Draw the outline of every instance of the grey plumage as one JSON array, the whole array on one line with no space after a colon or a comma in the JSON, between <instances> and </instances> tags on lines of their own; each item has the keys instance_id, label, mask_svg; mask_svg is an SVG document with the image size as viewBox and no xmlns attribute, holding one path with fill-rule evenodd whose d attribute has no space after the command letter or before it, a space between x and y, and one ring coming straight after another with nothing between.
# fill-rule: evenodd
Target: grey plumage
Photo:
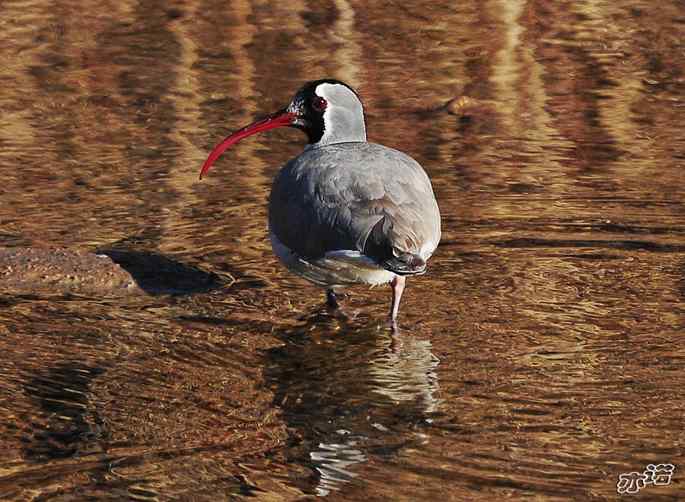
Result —
<instances>
[{"instance_id":1,"label":"grey plumage","mask_svg":"<svg viewBox=\"0 0 685 502\"><path fill-rule=\"evenodd\" d=\"M399 274L422 273L425 269L425 264L440 240L440 216L429 179L418 163L402 152L376 144L363 142L347 142L309 148L302 154L285 165L274 180L269 205L269 229L287 247L304 259L315 260L334 250L356 250L369 257L382 267Z\"/></svg>"}]
</instances>

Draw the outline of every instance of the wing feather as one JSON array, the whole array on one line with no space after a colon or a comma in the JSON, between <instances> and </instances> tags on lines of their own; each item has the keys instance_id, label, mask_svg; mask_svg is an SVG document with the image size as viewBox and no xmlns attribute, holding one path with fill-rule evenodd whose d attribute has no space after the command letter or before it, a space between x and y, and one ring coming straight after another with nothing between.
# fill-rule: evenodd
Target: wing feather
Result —
<instances>
[{"instance_id":1,"label":"wing feather","mask_svg":"<svg viewBox=\"0 0 685 502\"><path fill-rule=\"evenodd\" d=\"M270 228L283 243L303 258L318 259L328 252L340 250L355 250L361 252L383 266L399 273L419 273L425 269L425 264L440 240L440 214L429 179L418 163L399 151L369 143L345 143L310 149L284 166L274 181L270 198L269 215Z\"/></svg>"}]
</instances>

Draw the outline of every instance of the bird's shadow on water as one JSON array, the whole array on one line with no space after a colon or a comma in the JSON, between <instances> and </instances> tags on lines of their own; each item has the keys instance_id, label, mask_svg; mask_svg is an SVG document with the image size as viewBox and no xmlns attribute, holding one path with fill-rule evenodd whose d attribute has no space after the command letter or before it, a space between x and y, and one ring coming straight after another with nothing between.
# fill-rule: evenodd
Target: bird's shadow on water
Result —
<instances>
[{"instance_id":1,"label":"bird's shadow on water","mask_svg":"<svg viewBox=\"0 0 685 502\"><path fill-rule=\"evenodd\" d=\"M174 295L186 295L198 293L205 293L225 286L232 282L233 278L229 276L220 276L212 272L205 271L195 266L183 263L167 256L153 251L128 249L104 248L96 252L107 256L131 275L139 287L147 293L153 295L169 294Z\"/></svg>"},{"instance_id":2,"label":"bird's shadow on water","mask_svg":"<svg viewBox=\"0 0 685 502\"><path fill-rule=\"evenodd\" d=\"M438 388L437 369L439 362L432 353L430 341L406 331L394 331L379 324L362 320L347 321L331 318L319 312L295 328L284 329L276 333L284 345L268 351L265 372L266 383L273 390L275 406L281 410L289 432L289 440L285 453L288 462L305 466L310 475L302 477L293 476L292 483L308 493L323 495L341 489L345 483L363 481L364 465L370 456L391 458L400 450L418 441L417 429L430 426L431 418L437 411L438 401L435 395Z\"/></svg>"}]
</instances>

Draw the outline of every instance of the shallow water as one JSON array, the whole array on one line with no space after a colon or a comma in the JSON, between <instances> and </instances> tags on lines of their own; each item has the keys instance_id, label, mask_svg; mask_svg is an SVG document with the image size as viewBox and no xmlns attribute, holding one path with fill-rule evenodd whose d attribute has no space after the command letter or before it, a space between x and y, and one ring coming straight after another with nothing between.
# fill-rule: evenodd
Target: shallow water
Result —
<instances>
[{"instance_id":1,"label":"shallow water","mask_svg":"<svg viewBox=\"0 0 685 502\"><path fill-rule=\"evenodd\" d=\"M0 498L18 500L134 499L139 500L291 500L317 495L336 500L495 500L614 500L620 475L663 462L677 466L669 486L645 485L637 499L683 500L685 352L681 342L685 326L685 10L679 1L473 2L286 2L41 2L27 0L0 4L0 86L1 246L63 246L107 253L133 274L145 293L122 297L47 294L0 296ZM322 292L285 272L272 255L266 236L266 202L271 179L280 165L301 150L304 139L290 129L254 137L227 153L202 183L196 177L208 150L230 131L285 104L304 81L327 76L347 80L365 100L370 139L411 153L430 173L443 215L443 240L425 276L409 281L401 312L402 331L394 336L382 324L390 291L356 287L344 304L355 319L342 322L321 312Z\"/></svg>"}]
</instances>

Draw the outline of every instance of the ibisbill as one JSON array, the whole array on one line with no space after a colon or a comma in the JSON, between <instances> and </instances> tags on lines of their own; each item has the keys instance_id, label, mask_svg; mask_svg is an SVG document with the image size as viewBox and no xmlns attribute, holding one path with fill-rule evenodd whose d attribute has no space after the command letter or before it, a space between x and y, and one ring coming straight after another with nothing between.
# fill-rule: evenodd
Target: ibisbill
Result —
<instances>
[{"instance_id":1,"label":"ibisbill","mask_svg":"<svg viewBox=\"0 0 685 502\"><path fill-rule=\"evenodd\" d=\"M440 213L430 180L423 168L413 159L400 151L367 141L364 111L360 96L348 85L333 78L307 82L296 94L288 106L231 134L213 149L201 169L200 178L204 176L224 151L244 138L257 133L284 126L297 128L306 133L309 142L302 153L285 164L274 179L270 195L268 212L269 232L273 251L289 270L326 289L327 301L330 308L338 308L336 290L355 284L376 285L390 283L392 292L389 320L395 328L406 277L425 273L429 259L438 245L441 235Z\"/></svg>"}]
</instances>

